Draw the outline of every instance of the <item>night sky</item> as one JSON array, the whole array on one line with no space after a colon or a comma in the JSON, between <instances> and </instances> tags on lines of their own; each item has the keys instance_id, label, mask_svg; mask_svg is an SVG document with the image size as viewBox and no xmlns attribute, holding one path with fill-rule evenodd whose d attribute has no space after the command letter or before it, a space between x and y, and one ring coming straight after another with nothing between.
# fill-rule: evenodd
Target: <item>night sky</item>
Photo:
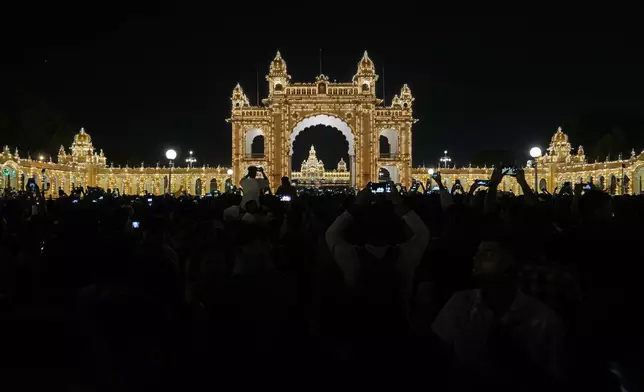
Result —
<instances>
[{"instance_id":1,"label":"night sky","mask_svg":"<svg viewBox=\"0 0 644 392\"><path fill-rule=\"evenodd\" d=\"M201 163L229 165L231 157L231 129L224 120L230 115L230 94L238 80L253 104L256 100L256 78L259 71L259 94L263 98L268 90L264 78L277 49L281 51L294 81L312 81L319 72L319 49L323 54L323 71L331 80L350 81L364 49L368 50L379 75L378 96L383 96L383 66L387 105L403 84L408 83L415 97L413 147L414 165L435 163L446 148L458 166L488 162L505 155L524 163L531 145L547 146L552 135L561 124L575 148L583 143L589 158L644 148L644 67L639 35L628 32L584 31L570 24L535 24L520 20L454 17L413 20L403 16L389 22L374 18L359 26L356 18L320 19L319 25L299 22L290 15L264 15L251 17L228 10L209 11L186 7L171 6L138 8L126 3L95 11L71 6L43 9L36 15L24 9L5 14L1 29L4 45L0 67L0 142L26 150L56 153L61 143L68 147L74 134L82 125L92 137L95 147L104 149L109 161L138 166L143 159L149 166L162 159L167 146L177 148L181 162L191 148ZM342 155L344 139L339 132L318 127L297 137L294 161L298 167L312 143L328 167L333 167ZM315 22L315 17L309 12L297 14Z\"/></svg>"}]
</instances>

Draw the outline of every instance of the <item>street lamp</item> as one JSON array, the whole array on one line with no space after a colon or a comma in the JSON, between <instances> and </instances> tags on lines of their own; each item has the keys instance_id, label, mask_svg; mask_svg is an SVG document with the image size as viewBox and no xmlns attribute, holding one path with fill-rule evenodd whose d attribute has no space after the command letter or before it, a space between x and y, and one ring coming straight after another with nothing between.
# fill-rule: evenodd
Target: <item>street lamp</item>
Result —
<instances>
[{"instance_id":1,"label":"street lamp","mask_svg":"<svg viewBox=\"0 0 644 392\"><path fill-rule=\"evenodd\" d=\"M451 162L451 158L447 155L448 151L446 150L444 150L444 157L440 158L440 162L443 163L444 163L444 167L447 168L448 163Z\"/></svg>"},{"instance_id":2,"label":"street lamp","mask_svg":"<svg viewBox=\"0 0 644 392\"><path fill-rule=\"evenodd\" d=\"M165 154L167 159L169 160L169 168L170 166L169 172L168 189L168 193L171 193L171 181L172 169L174 165L174 160L177 156L177 155L176 151L172 149L168 149Z\"/></svg>"},{"instance_id":3,"label":"street lamp","mask_svg":"<svg viewBox=\"0 0 644 392\"><path fill-rule=\"evenodd\" d=\"M542 152L540 148L538 147L534 147L532 148L531 148L529 153L532 158L534 158L534 168L535 174L534 172L535 180L535 191L538 195L539 191L538 186L538 171L537 158L541 156Z\"/></svg>"},{"instance_id":4,"label":"street lamp","mask_svg":"<svg viewBox=\"0 0 644 392\"><path fill-rule=\"evenodd\" d=\"M193 150L189 151L189 157L185 159L185 160L187 164L188 168L192 168L193 164L196 163L197 159L193 157Z\"/></svg>"}]
</instances>

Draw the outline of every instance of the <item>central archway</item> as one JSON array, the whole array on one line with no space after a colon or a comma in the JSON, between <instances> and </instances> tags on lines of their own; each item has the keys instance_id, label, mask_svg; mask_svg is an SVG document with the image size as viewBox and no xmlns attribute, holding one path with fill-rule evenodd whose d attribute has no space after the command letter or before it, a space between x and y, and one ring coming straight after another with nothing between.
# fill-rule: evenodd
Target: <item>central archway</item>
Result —
<instances>
[{"instance_id":1,"label":"central archway","mask_svg":"<svg viewBox=\"0 0 644 392\"><path fill-rule=\"evenodd\" d=\"M317 114L305 118L296 123L290 135L289 151L288 158L289 165L288 169L289 175L290 178L293 166L292 158L293 159L295 140L300 133L308 128L321 125L330 127L340 131L347 141L348 145L350 183L353 188L356 184L355 173L355 138L351 127L343 120L335 116L324 114Z\"/></svg>"},{"instance_id":2,"label":"central archway","mask_svg":"<svg viewBox=\"0 0 644 392\"><path fill-rule=\"evenodd\" d=\"M307 128L319 125L324 125L329 126L338 130L344 135L347 140L349 145L348 152L349 156L355 156L355 139L352 131L349 125L341 119L337 117L324 114L320 114L318 115L314 115L306 118L297 123L293 129L290 136L290 150L289 154L293 155L293 147L295 139L301 132Z\"/></svg>"}]
</instances>

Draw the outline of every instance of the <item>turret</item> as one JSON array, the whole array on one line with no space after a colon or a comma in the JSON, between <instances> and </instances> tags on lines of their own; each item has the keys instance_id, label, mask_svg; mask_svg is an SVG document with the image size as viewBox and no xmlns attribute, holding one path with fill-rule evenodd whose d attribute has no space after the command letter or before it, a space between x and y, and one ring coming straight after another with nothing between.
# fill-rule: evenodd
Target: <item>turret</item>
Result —
<instances>
[{"instance_id":1,"label":"turret","mask_svg":"<svg viewBox=\"0 0 644 392\"><path fill-rule=\"evenodd\" d=\"M412 97L411 91L407 84L404 84L402 88L401 87L400 99L403 109L411 109L412 103L414 100L413 95Z\"/></svg>"},{"instance_id":2,"label":"turret","mask_svg":"<svg viewBox=\"0 0 644 392\"><path fill-rule=\"evenodd\" d=\"M231 99L233 108L233 111L242 109L241 108L250 106L249 101L238 82L233 91Z\"/></svg>"},{"instance_id":3,"label":"turret","mask_svg":"<svg viewBox=\"0 0 644 392\"><path fill-rule=\"evenodd\" d=\"M585 162L585 153L582 145L579 145L576 157L578 162Z\"/></svg>"},{"instance_id":4,"label":"turret","mask_svg":"<svg viewBox=\"0 0 644 392\"><path fill-rule=\"evenodd\" d=\"M373 61L369 57L367 51L365 51L363 57L359 62L357 72L353 78L353 82L358 85L362 94L370 94L375 95L375 84L378 79L378 75L375 74L375 69Z\"/></svg>"},{"instance_id":5,"label":"turret","mask_svg":"<svg viewBox=\"0 0 644 392\"><path fill-rule=\"evenodd\" d=\"M67 157L67 155L65 151L65 148L61 145L58 152L58 163L66 163Z\"/></svg>"},{"instance_id":6,"label":"turret","mask_svg":"<svg viewBox=\"0 0 644 392\"><path fill-rule=\"evenodd\" d=\"M285 87L288 85L291 78L287 73L287 68L286 63L278 50L276 54L270 65L269 74L265 77L269 84L269 95L281 95L285 93Z\"/></svg>"}]
</instances>

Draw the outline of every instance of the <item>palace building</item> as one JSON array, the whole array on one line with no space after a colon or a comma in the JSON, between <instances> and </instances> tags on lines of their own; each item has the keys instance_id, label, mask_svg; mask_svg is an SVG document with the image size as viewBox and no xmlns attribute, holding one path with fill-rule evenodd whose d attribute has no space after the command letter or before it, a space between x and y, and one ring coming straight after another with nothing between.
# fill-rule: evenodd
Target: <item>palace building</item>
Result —
<instances>
[{"instance_id":1,"label":"palace building","mask_svg":"<svg viewBox=\"0 0 644 392\"><path fill-rule=\"evenodd\" d=\"M310 149L308 158L302 162L300 172L293 171L291 179L294 184L298 186L308 186L310 185L319 187L332 186L350 186L350 174L347 168L346 163L342 158L338 163L336 169L328 171L325 169L323 161L317 159L316 152L313 144Z\"/></svg>"},{"instance_id":2,"label":"palace building","mask_svg":"<svg viewBox=\"0 0 644 392\"><path fill-rule=\"evenodd\" d=\"M547 152L534 162L528 161L524 168L527 182L534 188L536 174L539 190L544 189L551 193L567 182L574 183L591 183L613 195L624 194L639 194L644 192L644 151L637 153L633 150L628 158L620 157L616 160L597 161L589 163L585 155L583 147L579 146L575 153L567 136L560 127L552 137ZM432 170L440 171L444 183L449 189L458 178L462 185L466 190L476 179L488 179L492 173L493 167L468 167L437 168ZM499 188L501 190L520 194L521 190L513 177L505 176ZM428 168L414 168L412 176L417 180L426 183L430 176Z\"/></svg>"},{"instance_id":3,"label":"palace building","mask_svg":"<svg viewBox=\"0 0 644 392\"><path fill-rule=\"evenodd\" d=\"M430 176L427 168L411 168L412 126L417 120L412 116L413 97L410 89L405 83L389 105L377 96L375 86L378 79L373 62L365 51L358 63L355 75L350 82L333 82L322 73L309 83L292 82L286 63L279 51L270 63L267 78L269 95L257 106L252 106L239 83L232 91L230 123L232 132L232 159L230 168L146 166L134 167L109 165L102 149L96 150L88 133L81 129L68 149L61 146L56 160L40 157L33 159L5 146L0 155L0 188L23 189L29 178L34 178L47 194L57 197L59 187L68 194L73 187L84 186L118 189L122 194L142 194L146 192L157 194L183 192L199 195L216 190L223 191L227 184L237 186L250 165L263 167L273 187L278 187L282 176L289 176L296 184L320 186L343 185L359 188L384 178L409 186L414 179L426 184ZM539 188L551 192L565 183L589 182L613 194L644 192L644 151L637 153L633 150L629 157L589 163L581 146L574 152L565 132L560 127L555 133L545 154L526 164L525 172L528 182L534 187L536 175ZM326 125L339 130L348 141L348 162L340 161L335 170L326 170L313 146L299 173L292 170L293 145L299 133L315 125ZM458 179L466 189L474 180L490 178L492 167L439 168L445 183L449 188ZM521 192L514 178L505 176L500 189L517 193ZM253 143L258 137L261 143Z\"/></svg>"},{"instance_id":4,"label":"palace building","mask_svg":"<svg viewBox=\"0 0 644 392\"><path fill-rule=\"evenodd\" d=\"M141 167L117 167L107 164L107 159L102 149L97 153L90 136L83 128L74 137L71 147L67 150L61 146L55 163L50 156L48 161L40 157L33 159L28 155L23 158L16 147L13 154L8 146L4 146L0 159L0 188L24 189L28 179L33 177L47 196L57 197L59 187L68 195L73 187L100 187L104 189L118 190L122 194L141 194L148 193L161 194L169 192L176 193L182 191L187 193L200 195L215 190L223 190L226 181L230 182L229 169L220 167L176 167L171 169L165 166L145 167L142 162Z\"/></svg>"}]
</instances>

